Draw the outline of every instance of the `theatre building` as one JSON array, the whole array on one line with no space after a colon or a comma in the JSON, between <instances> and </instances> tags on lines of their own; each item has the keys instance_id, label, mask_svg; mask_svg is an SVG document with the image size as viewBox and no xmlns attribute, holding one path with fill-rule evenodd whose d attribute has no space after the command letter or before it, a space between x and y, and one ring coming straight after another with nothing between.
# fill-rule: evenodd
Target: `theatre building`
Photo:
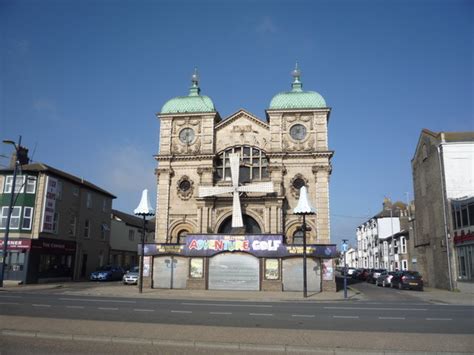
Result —
<instances>
[{"instance_id":1,"label":"theatre building","mask_svg":"<svg viewBox=\"0 0 474 355\"><path fill-rule=\"evenodd\" d=\"M263 290L295 291L303 289L303 216L295 214L301 188L305 186L308 192L308 199L317 213L306 216L308 292L335 291L333 264L336 248L330 241L329 198L329 181L333 152L328 147L328 124L330 109L321 95L313 91L304 91L299 70L295 68L290 91L274 95L266 112L266 117L262 118L242 109L225 118L221 118L210 97L201 95L197 74L192 75L192 84L188 95L173 98L166 102L157 116L160 122L159 152L156 156L157 195L155 243L145 245L144 273L146 285L155 288L177 288L223 290Z\"/></svg>"}]
</instances>

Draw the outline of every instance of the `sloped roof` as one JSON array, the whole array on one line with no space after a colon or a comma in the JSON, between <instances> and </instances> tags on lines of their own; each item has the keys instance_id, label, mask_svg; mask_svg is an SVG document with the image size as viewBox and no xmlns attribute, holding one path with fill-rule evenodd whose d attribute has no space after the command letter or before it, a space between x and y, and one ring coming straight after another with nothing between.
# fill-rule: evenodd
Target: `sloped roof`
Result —
<instances>
[{"instance_id":1,"label":"sloped roof","mask_svg":"<svg viewBox=\"0 0 474 355\"><path fill-rule=\"evenodd\" d=\"M116 216L117 217L128 225L133 226L139 228L143 228L143 219L139 217L123 212L113 209L112 210L112 216ZM147 220L146 229L149 232L154 231L155 227L154 219L150 220Z\"/></svg>"},{"instance_id":2,"label":"sloped roof","mask_svg":"<svg viewBox=\"0 0 474 355\"><path fill-rule=\"evenodd\" d=\"M116 196L92 183L88 181L50 166L46 164L42 163L32 163L30 164L22 165L20 170L27 172L37 172L48 173L62 178L96 191L100 193L108 196L114 199ZM0 172L11 172L14 170L11 168L7 168L3 169L0 169Z\"/></svg>"}]
</instances>

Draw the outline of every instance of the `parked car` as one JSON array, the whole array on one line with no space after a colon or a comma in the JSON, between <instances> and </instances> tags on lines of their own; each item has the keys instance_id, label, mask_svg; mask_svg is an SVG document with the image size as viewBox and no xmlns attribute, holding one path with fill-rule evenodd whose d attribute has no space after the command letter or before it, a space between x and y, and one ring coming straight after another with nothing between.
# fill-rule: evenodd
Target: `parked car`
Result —
<instances>
[{"instance_id":1,"label":"parked car","mask_svg":"<svg viewBox=\"0 0 474 355\"><path fill-rule=\"evenodd\" d=\"M122 280L122 278L125 272L122 268L117 266L107 265L108 266L103 266L99 268L95 271L90 274L90 280L93 281L109 281Z\"/></svg>"},{"instance_id":2,"label":"parked car","mask_svg":"<svg viewBox=\"0 0 474 355\"><path fill-rule=\"evenodd\" d=\"M369 273L369 270L367 269L359 269L356 273L356 274L355 278L359 280L365 281L366 280Z\"/></svg>"},{"instance_id":3,"label":"parked car","mask_svg":"<svg viewBox=\"0 0 474 355\"><path fill-rule=\"evenodd\" d=\"M394 274L391 281L391 285L393 288L406 289L413 289L423 291L423 281L422 277L418 272L414 271L400 271Z\"/></svg>"},{"instance_id":4,"label":"parked car","mask_svg":"<svg viewBox=\"0 0 474 355\"><path fill-rule=\"evenodd\" d=\"M372 269L367 276L366 282L367 280L367 282L375 284L376 283L376 279L380 276L381 273L387 271L384 269Z\"/></svg>"},{"instance_id":5,"label":"parked car","mask_svg":"<svg viewBox=\"0 0 474 355\"><path fill-rule=\"evenodd\" d=\"M139 273L139 268L140 267L136 266L134 267L133 267L123 275L122 282L123 280L123 284L133 285L138 283Z\"/></svg>"},{"instance_id":6,"label":"parked car","mask_svg":"<svg viewBox=\"0 0 474 355\"><path fill-rule=\"evenodd\" d=\"M392 277L397 273L393 271L389 272L387 271L383 271L377 278L375 284L378 286L386 287L390 287L391 285L391 281Z\"/></svg>"}]
</instances>

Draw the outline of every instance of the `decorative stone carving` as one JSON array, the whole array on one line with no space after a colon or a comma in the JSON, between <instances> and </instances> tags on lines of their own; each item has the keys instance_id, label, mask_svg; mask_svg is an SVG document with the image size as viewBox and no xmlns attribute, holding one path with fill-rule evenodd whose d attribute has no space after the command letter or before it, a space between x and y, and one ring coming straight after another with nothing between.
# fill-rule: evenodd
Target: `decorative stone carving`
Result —
<instances>
[{"instance_id":1,"label":"decorative stone carving","mask_svg":"<svg viewBox=\"0 0 474 355\"><path fill-rule=\"evenodd\" d=\"M308 184L308 179L307 179L301 174L297 174L291 179L290 184L290 191L293 196L298 199L299 197L299 192L301 187L303 186L307 186Z\"/></svg>"},{"instance_id":2,"label":"decorative stone carving","mask_svg":"<svg viewBox=\"0 0 474 355\"><path fill-rule=\"evenodd\" d=\"M177 182L177 196L183 200L187 200L193 195L194 189L194 183L188 176L184 175Z\"/></svg>"}]
</instances>

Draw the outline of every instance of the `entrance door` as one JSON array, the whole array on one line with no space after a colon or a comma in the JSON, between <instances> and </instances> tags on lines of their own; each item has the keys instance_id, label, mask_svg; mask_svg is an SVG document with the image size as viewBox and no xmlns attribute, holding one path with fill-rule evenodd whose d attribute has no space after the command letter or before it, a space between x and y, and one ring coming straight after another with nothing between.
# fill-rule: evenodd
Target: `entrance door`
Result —
<instances>
[{"instance_id":1,"label":"entrance door","mask_svg":"<svg viewBox=\"0 0 474 355\"><path fill-rule=\"evenodd\" d=\"M187 282L189 266L188 265L188 258L173 256L165 256L161 257L155 257L153 263L153 287L156 288L179 289L185 289Z\"/></svg>"},{"instance_id":2,"label":"entrance door","mask_svg":"<svg viewBox=\"0 0 474 355\"><path fill-rule=\"evenodd\" d=\"M290 258L283 260L283 268L282 272L283 282L283 291L303 291L303 258ZM321 271L319 259L307 258L307 290L311 292L321 292Z\"/></svg>"},{"instance_id":3,"label":"entrance door","mask_svg":"<svg viewBox=\"0 0 474 355\"><path fill-rule=\"evenodd\" d=\"M245 254L222 253L211 258L209 262L209 290L260 290L259 259L251 255Z\"/></svg>"}]
</instances>

